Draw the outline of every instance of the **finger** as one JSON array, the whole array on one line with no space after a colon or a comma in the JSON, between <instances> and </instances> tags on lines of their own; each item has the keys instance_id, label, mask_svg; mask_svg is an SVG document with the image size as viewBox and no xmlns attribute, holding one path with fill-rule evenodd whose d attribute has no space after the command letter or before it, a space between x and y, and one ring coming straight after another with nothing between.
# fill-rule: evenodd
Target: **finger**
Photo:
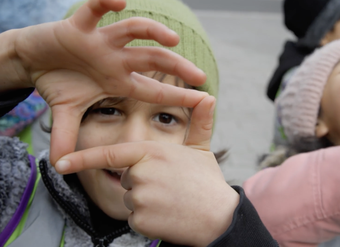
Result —
<instances>
[{"instance_id":1,"label":"finger","mask_svg":"<svg viewBox=\"0 0 340 247\"><path fill-rule=\"evenodd\" d=\"M154 47L130 47L124 49L124 59L123 61L126 69L130 72L136 71L140 72L155 71L159 71L168 74L172 75L177 76L190 85L195 86L199 86L205 83L206 79L205 73L194 65L193 63L176 53L171 51L164 48Z\"/></svg>"},{"instance_id":2,"label":"finger","mask_svg":"<svg viewBox=\"0 0 340 247\"><path fill-rule=\"evenodd\" d=\"M124 94L128 97L131 97L141 101L158 104L167 105L188 107L192 108L196 106L202 99L208 95L206 92L202 92L192 89L186 89L163 83L151 78L135 73L131 74L132 83L133 90Z\"/></svg>"},{"instance_id":3,"label":"finger","mask_svg":"<svg viewBox=\"0 0 340 247\"><path fill-rule=\"evenodd\" d=\"M130 177L131 167L129 167L129 168L125 170L121 176L121 184L123 188L127 190L131 190L133 185L132 184L131 175Z\"/></svg>"},{"instance_id":4,"label":"finger","mask_svg":"<svg viewBox=\"0 0 340 247\"><path fill-rule=\"evenodd\" d=\"M81 118L81 114L76 111L67 110L65 107L56 106L52 108L53 123L51 135L50 160L52 165L54 165L58 159L65 155L74 151L77 140L78 132L80 124Z\"/></svg>"},{"instance_id":5,"label":"finger","mask_svg":"<svg viewBox=\"0 0 340 247\"><path fill-rule=\"evenodd\" d=\"M99 29L100 32L105 33L105 35L109 37L109 43L115 46L121 48L130 42L135 39L143 39L154 40L161 44L165 46L176 46L179 41L179 36L172 30L163 24L147 18L141 17L134 17L117 22L113 25L106 26Z\"/></svg>"},{"instance_id":6,"label":"finger","mask_svg":"<svg viewBox=\"0 0 340 247\"><path fill-rule=\"evenodd\" d=\"M88 169L118 168L123 168L135 165L136 164L145 158L146 158L147 154L154 152L155 148L150 142L145 141L143 142L137 142L125 143L108 146L96 147L72 153L69 154L63 157L56 163L55 167L57 171L62 174L73 173Z\"/></svg>"},{"instance_id":7,"label":"finger","mask_svg":"<svg viewBox=\"0 0 340 247\"><path fill-rule=\"evenodd\" d=\"M124 203L127 208L131 211L133 212L134 211L133 196L133 192L132 190L128 190L124 195Z\"/></svg>"},{"instance_id":8,"label":"finger","mask_svg":"<svg viewBox=\"0 0 340 247\"><path fill-rule=\"evenodd\" d=\"M198 149L208 151L210 150L210 141L212 133L213 123L213 117L215 106L216 99L212 96L207 96L193 109L189 131L187 138L185 142L185 145Z\"/></svg>"},{"instance_id":9,"label":"finger","mask_svg":"<svg viewBox=\"0 0 340 247\"><path fill-rule=\"evenodd\" d=\"M120 11L124 9L126 5L125 0L90 0L82 5L74 14L70 19L76 26L78 28L83 31L87 32L93 30L96 26L99 21L104 14L111 10L114 11Z\"/></svg>"}]
</instances>

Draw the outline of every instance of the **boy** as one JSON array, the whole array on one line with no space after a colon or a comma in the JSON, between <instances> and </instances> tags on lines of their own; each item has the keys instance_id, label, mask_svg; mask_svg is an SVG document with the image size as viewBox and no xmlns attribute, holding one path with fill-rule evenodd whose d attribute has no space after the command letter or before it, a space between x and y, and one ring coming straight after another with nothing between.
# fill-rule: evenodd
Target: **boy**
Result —
<instances>
[{"instance_id":1,"label":"boy","mask_svg":"<svg viewBox=\"0 0 340 247\"><path fill-rule=\"evenodd\" d=\"M82 45L62 54L67 68L61 71L55 64L45 71L33 74L35 85L52 108L54 118L50 159L60 173L76 173L62 176L50 166L47 153L40 158L39 172L34 179L35 165L31 162L30 168L23 145L15 139L1 138L1 181L5 181L6 190L2 198L1 232L0 241L6 237L5 246L127 246L169 246L173 245L210 246L277 246L262 224L240 188L233 189L226 184L216 161L209 149L215 103L214 98L206 94L182 89L188 83L199 86L205 77L186 60L170 52L152 47L139 47L150 43L143 41L135 41L135 47L124 47L135 38L152 38L165 45L174 45L177 37L159 24L143 18L130 19L95 30L95 26L101 18L99 25L109 24L128 17L141 15L165 22L182 35L181 45L173 49L181 55L195 59L194 63L202 68L208 76L207 84L198 88L213 94L217 93L218 78L216 64L204 33L190 10L178 1L131 0L126 11L119 13L112 13L100 18L108 10L120 10L124 7L121 1L91 1L84 5L69 19L53 30L54 35L67 41L55 39L65 45L78 40ZM59 36L65 29L74 24L79 35ZM24 87L28 84L3 84L2 92ZM83 56L79 50L87 46L86 59L74 61L72 54ZM12 91L10 99L17 102L26 92ZM23 209L17 200L30 197ZM12 233L7 234L13 218L15 222ZM75 142L78 152L61 157L73 151ZM78 137L76 124L77 120L81 123ZM57 61L61 55L52 50ZM163 73L145 72L151 70L163 71ZM20 218L16 212L25 211ZM25 59L30 50L25 50ZM115 58L108 58L112 52ZM180 76L181 80L169 73ZM164 83L154 83L154 79ZM156 238L164 241L151 241ZM27 197L26 190L31 190Z\"/></svg>"}]
</instances>

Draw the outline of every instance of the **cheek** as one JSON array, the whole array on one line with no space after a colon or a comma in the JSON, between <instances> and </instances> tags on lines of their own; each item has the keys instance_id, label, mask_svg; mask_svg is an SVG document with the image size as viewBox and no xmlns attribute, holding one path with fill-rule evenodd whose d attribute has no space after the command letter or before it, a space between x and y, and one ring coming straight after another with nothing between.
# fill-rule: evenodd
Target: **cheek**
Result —
<instances>
[{"instance_id":1,"label":"cheek","mask_svg":"<svg viewBox=\"0 0 340 247\"><path fill-rule=\"evenodd\" d=\"M76 150L81 150L89 148L98 146L115 144L117 136L118 131L117 130L113 130L113 128L108 125L102 125L94 123L88 123L90 124L85 124L80 127L76 148Z\"/></svg>"},{"instance_id":2,"label":"cheek","mask_svg":"<svg viewBox=\"0 0 340 247\"><path fill-rule=\"evenodd\" d=\"M340 97L339 99L340 89L340 81L338 80L334 81L329 87L327 87L324 93L325 103L326 101L326 107L330 109L332 112L337 111L338 107L340 103Z\"/></svg>"},{"instance_id":3,"label":"cheek","mask_svg":"<svg viewBox=\"0 0 340 247\"><path fill-rule=\"evenodd\" d=\"M105 191L105 187L101 182L103 178L102 173L101 175L101 170L91 169L89 170L85 170L77 173L77 175L84 189L93 202L98 206L100 206L101 202L106 198L107 198L107 191Z\"/></svg>"},{"instance_id":4,"label":"cheek","mask_svg":"<svg viewBox=\"0 0 340 247\"><path fill-rule=\"evenodd\" d=\"M91 198L94 202L95 200L96 199L92 196L98 194L96 193L95 193L97 189L96 176L97 171L93 169L89 170L85 170L77 173L77 175L82 185L86 192Z\"/></svg>"},{"instance_id":5,"label":"cheek","mask_svg":"<svg viewBox=\"0 0 340 247\"><path fill-rule=\"evenodd\" d=\"M186 136L187 132L186 128L183 128L183 129L175 131L171 133L165 133L163 132L157 133L157 137L155 138L153 138L153 140L158 141L169 143L178 144L183 144L185 141Z\"/></svg>"},{"instance_id":6,"label":"cheek","mask_svg":"<svg viewBox=\"0 0 340 247\"><path fill-rule=\"evenodd\" d=\"M84 181L89 181L90 179L90 181L94 180L95 174L95 170L91 169L92 170L85 170L77 173L77 175L81 182Z\"/></svg>"},{"instance_id":7,"label":"cheek","mask_svg":"<svg viewBox=\"0 0 340 247\"><path fill-rule=\"evenodd\" d=\"M334 128L338 129L339 127L338 128L340 121L340 96L339 98L340 90L340 83L335 83L324 89L323 95L321 103L322 111L322 115L324 119L325 119L328 126L334 131Z\"/></svg>"},{"instance_id":8,"label":"cheek","mask_svg":"<svg viewBox=\"0 0 340 247\"><path fill-rule=\"evenodd\" d=\"M340 105L340 97L334 93L332 93L332 94L327 101L327 106L330 117L331 115L335 120L336 118L338 123L340 119L340 111L339 113Z\"/></svg>"}]
</instances>

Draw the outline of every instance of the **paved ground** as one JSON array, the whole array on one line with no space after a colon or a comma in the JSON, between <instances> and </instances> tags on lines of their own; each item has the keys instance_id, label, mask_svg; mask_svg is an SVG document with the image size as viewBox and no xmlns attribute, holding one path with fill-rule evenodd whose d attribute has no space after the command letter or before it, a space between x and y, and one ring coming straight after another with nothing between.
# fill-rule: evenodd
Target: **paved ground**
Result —
<instances>
[{"instance_id":1,"label":"paved ground","mask_svg":"<svg viewBox=\"0 0 340 247\"><path fill-rule=\"evenodd\" d=\"M280 13L222 11L200 10L195 11L208 33L219 64L221 81L218 105L218 113L216 126L211 149L216 150L224 148L230 148L230 155L227 161L222 165L226 180L240 185L243 180L250 176L256 171L255 166L257 158L260 154L268 150L272 134L273 110L273 104L265 97L265 86L276 64L278 55L284 41L291 36L283 27Z\"/></svg>"},{"instance_id":2,"label":"paved ground","mask_svg":"<svg viewBox=\"0 0 340 247\"><path fill-rule=\"evenodd\" d=\"M212 10L217 10L240 11L273 12L281 12L281 0L182 0L190 6L195 9Z\"/></svg>"}]
</instances>

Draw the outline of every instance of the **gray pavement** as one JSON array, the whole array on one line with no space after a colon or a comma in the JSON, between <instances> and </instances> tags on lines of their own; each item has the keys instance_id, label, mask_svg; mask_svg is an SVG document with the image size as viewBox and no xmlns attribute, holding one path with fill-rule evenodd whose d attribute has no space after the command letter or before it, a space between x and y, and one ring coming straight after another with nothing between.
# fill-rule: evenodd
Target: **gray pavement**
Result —
<instances>
[{"instance_id":1,"label":"gray pavement","mask_svg":"<svg viewBox=\"0 0 340 247\"><path fill-rule=\"evenodd\" d=\"M233 184L240 184L247 178L256 172L256 164L257 158L260 154L269 150L273 124L273 104L265 97L265 86L277 62L277 57L285 40L291 36L283 27L281 15L277 13L195 10L198 17L207 31L219 65L221 83L218 103L217 120L212 141L212 150L217 151L224 148L230 149L229 157L222 167L226 180Z\"/></svg>"},{"instance_id":2,"label":"gray pavement","mask_svg":"<svg viewBox=\"0 0 340 247\"><path fill-rule=\"evenodd\" d=\"M220 11L223 10L234 11L269 12L281 12L281 4L282 0L182 0L194 9L211 10L216 10Z\"/></svg>"}]
</instances>

